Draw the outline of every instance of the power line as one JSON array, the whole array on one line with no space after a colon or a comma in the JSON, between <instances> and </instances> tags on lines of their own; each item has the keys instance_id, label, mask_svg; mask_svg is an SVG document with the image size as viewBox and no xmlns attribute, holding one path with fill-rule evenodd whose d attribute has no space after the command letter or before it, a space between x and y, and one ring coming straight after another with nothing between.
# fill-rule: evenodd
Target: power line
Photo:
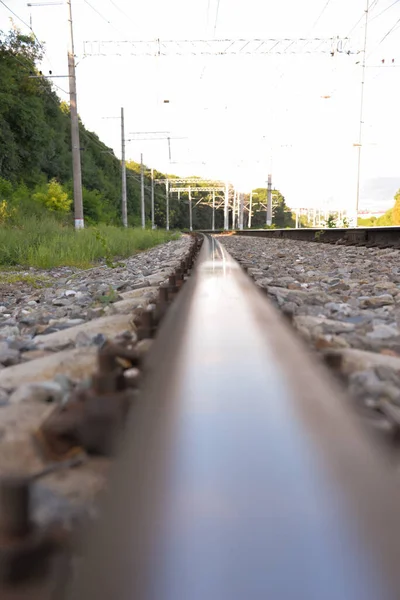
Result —
<instances>
[{"instance_id":1,"label":"power line","mask_svg":"<svg viewBox=\"0 0 400 600\"><path fill-rule=\"evenodd\" d=\"M327 1L319 15L314 23L311 28L309 33L312 31L320 20L327 8L330 3L331 0L327 0Z\"/></svg>"},{"instance_id":2,"label":"power line","mask_svg":"<svg viewBox=\"0 0 400 600\"><path fill-rule=\"evenodd\" d=\"M206 36L208 33L209 20L210 6L210 1L212 0L208 0L207 3L207 8L206 25Z\"/></svg>"},{"instance_id":3,"label":"power line","mask_svg":"<svg viewBox=\"0 0 400 600\"><path fill-rule=\"evenodd\" d=\"M380 41L379 43L375 45L375 46L368 55L367 59L368 58L379 48L379 47L393 32L397 27L400 22L400 17L384 36Z\"/></svg>"},{"instance_id":4,"label":"power line","mask_svg":"<svg viewBox=\"0 0 400 600\"><path fill-rule=\"evenodd\" d=\"M133 21L129 15L122 9L112 0L109 0L112 5L133 23Z\"/></svg>"},{"instance_id":5,"label":"power line","mask_svg":"<svg viewBox=\"0 0 400 600\"><path fill-rule=\"evenodd\" d=\"M220 0L218 0L217 3L216 14L214 26L214 37L215 35L217 26L218 18L219 14Z\"/></svg>"},{"instance_id":6,"label":"power line","mask_svg":"<svg viewBox=\"0 0 400 600\"><path fill-rule=\"evenodd\" d=\"M399 2L399 0L395 0L392 4L387 7L382 11L380 13L376 15L371 19L370 18L370 22L376 19L386 12L388 10L393 7L393 6Z\"/></svg>"},{"instance_id":7,"label":"power line","mask_svg":"<svg viewBox=\"0 0 400 600\"><path fill-rule=\"evenodd\" d=\"M110 20L109 20L97 9L87 0L84 0L85 3L107 23L114 29L120 33L121 33L118 28L116 28Z\"/></svg>"},{"instance_id":8,"label":"power line","mask_svg":"<svg viewBox=\"0 0 400 600\"><path fill-rule=\"evenodd\" d=\"M30 30L36 41L42 50L47 59L48 63L52 69L52 66L47 54L43 45L39 40L31 26L29 25L10 8L5 3L3 0L0 0L1 4L3 4L8 11L10 12L22 23Z\"/></svg>"},{"instance_id":9,"label":"power line","mask_svg":"<svg viewBox=\"0 0 400 600\"><path fill-rule=\"evenodd\" d=\"M399 23L400 22L400 18L399 18L394 25L385 35L381 40L378 45L380 45L395 29Z\"/></svg>"},{"instance_id":10,"label":"power line","mask_svg":"<svg viewBox=\"0 0 400 600\"><path fill-rule=\"evenodd\" d=\"M365 17L365 9L364 11L358 20L348 33L346 37L349 37L351 34L357 27L360 23ZM374 0L371 5L369 9L369 13L374 8L379 0ZM370 21L372 20L371 18ZM399 0L395 0L397 1Z\"/></svg>"}]
</instances>

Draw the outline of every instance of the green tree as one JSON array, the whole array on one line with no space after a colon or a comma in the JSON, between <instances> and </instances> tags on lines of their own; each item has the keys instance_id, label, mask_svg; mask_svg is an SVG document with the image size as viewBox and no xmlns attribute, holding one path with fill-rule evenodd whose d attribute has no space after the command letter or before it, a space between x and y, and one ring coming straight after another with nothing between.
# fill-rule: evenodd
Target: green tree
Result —
<instances>
[{"instance_id":1,"label":"green tree","mask_svg":"<svg viewBox=\"0 0 400 600\"><path fill-rule=\"evenodd\" d=\"M398 190L395 195L394 200L395 198L395 204L392 210L392 224L395 225L400 225L400 190Z\"/></svg>"},{"instance_id":2,"label":"green tree","mask_svg":"<svg viewBox=\"0 0 400 600\"><path fill-rule=\"evenodd\" d=\"M33 194L33 199L44 205L48 210L63 213L67 213L70 209L73 201L69 198L68 193L64 191L62 185L58 183L54 178L49 183L44 186L44 189Z\"/></svg>"},{"instance_id":3,"label":"green tree","mask_svg":"<svg viewBox=\"0 0 400 600\"><path fill-rule=\"evenodd\" d=\"M337 227L336 220L335 216L333 214L329 214L329 216L326 222L326 227L329 228L335 228Z\"/></svg>"},{"instance_id":4,"label":"green tree","mask_svg":"<svg viewBox=\"0 0 400 600\"><path fill-rule=\"evenodd\" d=\"M279 190L272 190L273 218L273 224L278 228L295 227L295 220L291 211L287 205L284 197ZM261 211L261 204L266 204L267 196L267 190L264 188L258 188L253 191L253 208L252 227L257 228L265 226L266 216L265 209Z\"/></svg>"}]
</instances>

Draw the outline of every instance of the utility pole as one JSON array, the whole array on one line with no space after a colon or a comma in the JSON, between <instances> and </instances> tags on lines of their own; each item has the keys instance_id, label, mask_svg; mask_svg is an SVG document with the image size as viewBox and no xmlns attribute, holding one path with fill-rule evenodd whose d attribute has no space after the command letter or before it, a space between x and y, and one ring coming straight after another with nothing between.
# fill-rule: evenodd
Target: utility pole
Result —
<instances>
[{"instance_id":1,"label":"utility pole","mask_svg":"<svg viewBox=\"0 0 400 600\"><path fill-rule=\"evenodd\" d=\"M124 121L124 110L121 106L121 160L122 182L122 218L123 226L126 227L128 226L127 215L127 191L126 174L125 151L125 144Z\"/></svg>"},{"instance_id":2,"label":"utility pole","mask_svg":"<svg viewBox=\"0 0 400 600\"><path fill-rule=\"evenodd\" d=\"M363 122L364 91L365 85L366 61L367 36L370 0L366 0L365 19L364 41L363 52L362 73L360 106L360 123L359 125L358 150L357 184L356 202L355 221L355 228L358 224L358 211L359 207L360 185L361 161Z\"/></svg>"},{"instance_id":3,"label":"utility pole","mask_svg":"<svg viewBox=\"0 0 400 600\"><path fill-rule=\"evenodd\" d=\"M244 209L244 200L243 193L239 193L238 196L238 201L239 223L238 225L240 230L243 230Z\"/></svg>"},{"instance_id":4,"label":"utility pole","mask_svg":"<svg viewBox=\"0 0 400 600\"><path fill-rule=\"evenodd\" d=\"M233 200L232 219L232 227L233 231L235 229L236 211L236 197L237 193L235 188L234 190Z\"/></svg>"},{"instance_id":5,"label":"utility pole","mask_svg":"<svg viewBox=\"0 0 400 600\"><path fill-rule=\"evenodd\" d=\"M212 195L212 231L216 230L215 229L215 190L213 190Z\"/></svg>"},{"instance_id":6,"label":"utility pole","mask_svg":"<svg viewBox=\"0 0 400 600\"><path fill-rule=\"evenodd\" d=\"M73 178L74 200L74 222L76 230L84 228L83 202L82 191L81 159L80 152L79 125L77 106L76 77L75 70L75 64L72 15L71 0L67 0L69 29L68 58L68 71L69 85L70 107L71 129L72 156L73 164Z\"/></svg>"},{"instance_id":7,"label":"utility pole","mask_svg":"<svg viewBox=\"0 0 400 600\"><path fill-rule=\"evenodd\" d=\"M266 219L266 223L268 226L272 225L272 187L271 174L268 174L268 178L267 197L267 208Z\"/></svg>"},{"instance_id":8,"label":"utility pole","mask_svg":"<svg viewBox=\"0 0 400 600\"><path fill-rule=\"evenodd\" d=\"M227 181L225 187L224 208L224 229L225 231L229 230L229 185Z\"/></svg>"},{"instance_id":9,"label":"utility pole","mask_svg":"<svg viewBox=\"0 0 400 600\"><path fill-rule=\"evenodd\" d=\"M166 190L166 230L169 230L170 225L169 224L169 182L167 178L165 182Z\"/></svg>"},{"instance_id":10,"label":"utility pole","mask_svg":"<svg viewBox=\"0 0 400 600\"><path fill-rule=\"evenodd\" d=\"M248 227L249 229L251 228L252 214L252 205L253 193L251 190L250 194L249 209Z\"/></svg>"},{"instance_id":11,"label":"utility pole","mask_svg":"<svg viewBox=\"0 0 400 600\"><path fill-rule=\"evenodd\" d=\"M154 208L154 172L152 167L151 170L151 217L152 229L155 229Z\"/></svg>"},{"instance_id":12,"label":"utility pole","mask_svg":"<svg viewBox=\"0 0 400 600\"><path fill-rule=\"evenodd\" d=\"M296 208L295 211L296 219L295 226L296 230L299 226L299 209Z\"/></svg>"},{"instance_id":13,"label":"utility pole","mask_svg":"<svg viewBox=\"0 0 400 600\"><path fill-rule=\"evenodd\" d=\"M188 189L189 201L189 228L191 232L193 230L192 223L192 200L191 191L191 187L190 185Z\"/></svg>"},{"instance_id":14,"label":"utility pole","mask_svg":"<svg viewBox=\"0 0 400 600\"><path fill-rule=\"evenodd\" d=\"M141 154L141 221L142 229L145 229L145 206L144 187L144 173L143 158L143 154Z\"/></svg>"}]
</instances>

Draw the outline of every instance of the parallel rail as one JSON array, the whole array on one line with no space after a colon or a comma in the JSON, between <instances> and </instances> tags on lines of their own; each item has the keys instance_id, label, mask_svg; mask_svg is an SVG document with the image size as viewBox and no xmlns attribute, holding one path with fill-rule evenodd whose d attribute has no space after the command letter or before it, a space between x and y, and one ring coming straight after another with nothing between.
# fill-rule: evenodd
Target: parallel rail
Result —
<instances>
[{"instance_id":1,"label":"parallel rail","mask_svg":"<svg viewBox=\"0 0 400 600\"><path fill-rule=\"evenodd\" d=\"M302 241L312 241L324 243L367 246L383 248L400 248L400 227L387 227L363 228L360 227L356 228L335 228L317 229L311 228L285 229L235 230L236 235L263 237L278 239L290 239Z\"/></svg>"},{"instance_id":2,"label":"parallel rail","mask_svg":"<svg viewBox=\"0 0 400 600\"><path fill-rule=\"evenodd\" d=\"M141 399L131 411L127 430L103 508L103 517L92 536L81 574L69 593L72 600L105 600L110 598L144 600L263 600L267 598L283 600L394 600L400 597L400 519L400 491L387 464L361 428L348 403L325 370L308 352L268 301L216 240L206 236L195 271L169 310L158 333L146 369Z\"/></svg>"}]
</instances>

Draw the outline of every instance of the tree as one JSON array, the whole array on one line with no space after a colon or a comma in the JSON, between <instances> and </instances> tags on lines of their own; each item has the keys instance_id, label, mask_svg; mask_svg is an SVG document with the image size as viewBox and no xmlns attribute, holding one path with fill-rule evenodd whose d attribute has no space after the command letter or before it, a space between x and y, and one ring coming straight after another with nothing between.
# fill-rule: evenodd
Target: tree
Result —
<instances>
[{"instance_id":1,"label":"tree","mask_svg":"<svg viewBox=\"0 0 400 600\"><path fill-rule=\"evenodd\" d=\"M336 228L336 219L334 215L330 213L326 222L326 227L329 228Z\"/></svg>"},{"instance_id":2,"label":"tree","mask_svg":"<svg viewBox=\"0 0 400 600\"><path fill-rule=\"evenodd\" d=\"M279 190L272 190L273 210L273 224L278 228L295 227L295 220L291 211L287 205L284 197ZM266 211L261 209L261 204L266 205L267 197L267 190L264 188L258 188L253 191L253 209L252 226L256 228L264 226L266 221Z\"/></svg>"},{"instance_id":3,"label":"tree","mask_svg":"<svg viewBox=\"0 0 400 600\"><path fill-rule=\"evenodd\" d=\"M72 203L72 199L68 197L68 193L64 191L62 186L53 178L49 183L43 186L42 190L34 194L33 195L33 199L43 204L48 210L62 213L66 213L70 210Z\"/></svg>"},{"instance_id":4,"label":"tree","mask_svg":"<svg viewBox=\"0 0 400 600\"><path fill-rule=\"evenodd\" d=\"M394 197L395 201L395 204L392 210L392 224L395 225L400 225L400 188L395 195Z\"/></svg>"}]
</instances>

